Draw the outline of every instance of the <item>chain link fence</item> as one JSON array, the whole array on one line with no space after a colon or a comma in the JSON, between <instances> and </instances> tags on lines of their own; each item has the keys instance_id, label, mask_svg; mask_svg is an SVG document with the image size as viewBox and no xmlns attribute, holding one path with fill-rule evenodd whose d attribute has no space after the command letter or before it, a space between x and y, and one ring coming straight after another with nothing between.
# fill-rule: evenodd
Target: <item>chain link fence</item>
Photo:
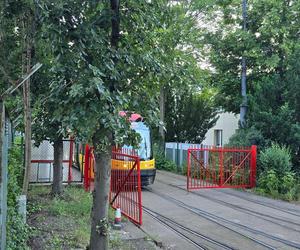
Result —
<instances>
[{"instance_id":1,"label":"chain link fence","mask_svg":"<svg viewBox=\"0 0 300 250\"><path fill-rule=\"evenodd\" d=\"M48 140L44 140L37 148L34 144L34 141L32 141L32 157L31 164L30 183L51 183L53 180L53 169L54 153L54 149L52 143ZM74 153L76 148L75 144L73 140L63 140L63 182L82 182L82 173L79 169L75 167L75 160L76 154Z\"/></svg>"},{"instance_id":2,"label":"chain link fence","mask_svg":"<svg viewBox=\"0 0 300 250\"><path fill-rule=\"evenodd\" d=\"M195 148L200 148L201 146L201 144L182 143L176 142L167 142L165 145L165 155L166 159L167 159L174 162L177 165L178 169L183 170L183 166L187 166L188 148L192 147Z\"/></svg>"}]
</instances>

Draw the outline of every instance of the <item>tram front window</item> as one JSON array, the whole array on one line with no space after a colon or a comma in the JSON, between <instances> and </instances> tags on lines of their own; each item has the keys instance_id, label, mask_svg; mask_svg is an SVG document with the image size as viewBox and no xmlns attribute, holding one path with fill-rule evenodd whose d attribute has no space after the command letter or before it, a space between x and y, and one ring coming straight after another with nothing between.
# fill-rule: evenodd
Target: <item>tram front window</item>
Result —
<instances>
[{"instance_id":1,"label":"tram front window","mask_svg":"<svg viewBox=\"0 0 300 250\"><path fill-rule=\"evenodd\" d=\"M150 131L149 129L144 123L140 122L133 122L132 125L132 129L134 129L136 133L138 133L140 136L140 142L137 149L138 155L139 156L141 160L150 160L152 156L152 147ZM128 145L124 145L123 148L132 149L133 147Z\"/></svg>"},{"instance_id":2,"label":"tram front window","mask_svg":"<svg viewBox=\"0 0 300 250\"><path fill-rule=\"evenodd\" d=\"M140 134L141 139L138 150L138 154L142 161L143 160L149 160L151 157L151 146L150 133L149 129L140 129L135 131Z\"/></svg>"}]
</instances>

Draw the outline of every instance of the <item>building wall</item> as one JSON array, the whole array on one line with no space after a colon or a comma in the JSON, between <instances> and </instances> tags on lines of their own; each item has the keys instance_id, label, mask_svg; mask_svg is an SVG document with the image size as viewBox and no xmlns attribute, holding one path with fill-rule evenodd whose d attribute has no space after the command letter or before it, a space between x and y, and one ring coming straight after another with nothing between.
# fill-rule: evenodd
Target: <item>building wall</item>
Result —
<instances>
[{"instance_id":1,"label":"building wall","mask_svg":"<svg viewBox=\"0 0 300 250\"><path fill-rule=\"evenodd\" d=\"M208 130L206 137L202 144L207 145L215 145L215 130L222 130L222 143L223 145L227 143L228 143L229 139L235 132L238 128L238 123L239 119L238 115L236 115L232 113L224 112L226 113L221 113L219 118L214 127Z\"/></svg>"},{"instance_id":2,"label":"building wall","mask_svg":"<svg viewBox=\"0 0 300 250\"><path fill-rule=\"evenodd\" d=\"M206 137L202 144L212 146L212 145L216 146L215 143L215 130L222 130L222 145L228 143L229 139L235 132L238 127L238 123L239 119L238 116L231 113L221 113L216 125L207 132ZM166 158L174 162L180 169L186 164L187 158L187 150L191 147L200 148L201 144L180 143L176 142L167 142L165 146L165 154Z\"/></svg>"}]
</instances>

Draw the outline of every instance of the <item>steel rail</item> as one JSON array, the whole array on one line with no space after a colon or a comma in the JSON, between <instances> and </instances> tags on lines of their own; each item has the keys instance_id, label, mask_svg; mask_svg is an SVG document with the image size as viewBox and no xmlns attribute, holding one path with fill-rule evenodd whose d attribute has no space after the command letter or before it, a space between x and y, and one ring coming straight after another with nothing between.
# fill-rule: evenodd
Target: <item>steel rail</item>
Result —
<instances>
[{"instance_id":1,"label":"steel rail","mask_svg":"<svg viewBox=\"0 0 300 250\"><path fill-rule=\"evenodd\" d=\"M200 215L196 213L199 216L210 221L227 229L239 235L243 236L243 237L256 243L263 246L268 249L275 250L276 250L276 248L268 244L254 238L241 232L227 226L221 223L217 220L205 217L205 216ZM161 197L162 196L158 194L149 190L149 192L153 193ZM194 213L196 212L191 211ZM163 198L165 199L166 198L162 197ZM171 201L169 202L174 202L172 201Z\"/></svg>"},{"instance_id":2,"label":"steel rail","mask_svg":"<svg viewBox=\"0 0 300 250\"><path fill-rule=\"evenodd\" d=\"M181 207L209 220L214 221L219 224L223 226L224 226L220 221L224 223L230 224L230 225L241 228L247 231L255 234L260 235L278 242L280 242L286 245L300 249L300 243L298 243L280 238L269 234L259 230L251 228L245 225L225 219L225 218L215 215L195 207L186 204L174 198L164 194L154 191L149 191L157 195L162 197L167 200L174 203ZM252 238L253 240L262 245L271 249L275 249L273 247L265 243L254 238Z\"/></svg>"},{"instance_id":3,"label":"steel rail","mask_svg":"<svg viewBox=\"0 0 300 250\"><path fill-rule=\"evenodd\" d=\"M286 209L279 207L273 205L269 203L258 201L255 200L250 198L244 197L242 195L234 194L230 193L228 189L225 192L224 188L223 190L216 189L215 191L220 193L224 193L229 195L232 196L240 198L245 200L251 202L264 206L287 213L295 216L300 217L300 211L293 209L286 208ZM171 175L166 174L162 172L159 172L162 174L178 181L178 178L175 177ZM197 190L199 189L195 189L193 190Z\"/></svg>"},{"instance_id":4,"label":"steel rail","mask_svg":"<svg viewBox=\"0 0 300 250\"><path fill-rule=\"evenodd\" d=\"M186 240L191 243L195 246L200 249L210 249L198 243L197 242L175 228L176 227L180 228L181 229L185 232L192 234L202 239L220 247L227 250L231 250L234 249L225 244L221 243L195 231L180 224L171 219L164 216L144 206L143 205L143 210L154 219L160 223L167 227ZM169 225L173 223L173 226Z\"/></svg>"},{"instance_id":5,"label":"steel rail","mask_svg":"<svg viewBox=\"0 0 300 250\"><path fill-rule=\"evenodd\" d=\"M296 226L300 226L300 224L295 222L278 217L276 217L255 211L242 207L238 205L232 204L225 201L220 200L206 195L193 192L189 192L192 194L209 200L218 203L222 205L227 206L238 211L240 211L247 214L253 215L269 222L288 229L291 230L295 231L300 232L300 230L284 225L272 220L264 218L262 217L267 217L272 219L282 221L280 222L292 224ZM160 180L156 180L156 181L172 187L176 188L180 190L186 191L186 189L180 187L173 184L170 184Z\"/></svg>"},{"instance_id":6,"label":"steel rail","mask_svg":"<svg viewBox=\"0 0 300 250\"><path fill-rule=\"evenodd\" d=\"M216 190L216 191L225 193L226 194L240 198L248 201L251 202L264 206L286 213L299 217L300 217L300 211L292 209L290 209L286 208L286 209L272 205L272 204L259 201L257 201L253 199L245 197L244 197L240 195L231 194L230 192Z\"/></svg>"}]
</instances>

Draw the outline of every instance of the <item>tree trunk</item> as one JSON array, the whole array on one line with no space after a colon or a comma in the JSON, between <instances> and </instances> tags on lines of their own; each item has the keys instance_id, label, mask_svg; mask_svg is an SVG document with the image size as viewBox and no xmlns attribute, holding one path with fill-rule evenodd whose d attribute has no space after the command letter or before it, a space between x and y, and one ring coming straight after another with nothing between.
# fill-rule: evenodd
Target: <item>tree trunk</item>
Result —
<instances>
[{"instance_id":1,"label":"tree trunk","mask_svg":"<svg viewBox=\"0 0 300 250\"><path fill-rule=\"evenodd\" d=\"M53 173L53 178L52 193L55 195L60 195L63 191L63 142L62 138L58 139L54 142L54 154Z\"/></svg>"},{"instance_id":2,"label":"tree trunk","mask_svg":"<svg viewBox=\"0 0 300 250\"><path fill-rule=\"evenodd\" d=\"M94 172L95 170L94 183L93 199L92 216L92 220L90 242L90 250L107 250L108 248L109 231L108 230L108 218L109 196L110 187L111 165L111 146L107 146L104 150L94 152L95 158L95 165ZM100 145L100 140L94 138L93 141L94 146ZM109 131L106 136L111 139L112 137Z\"/></svg>"},{"instance_id":3,"label":"tree trunk","mask_svg":"<svg viewBox=\"0 0 300 250\"><path fill-rule=\"evenodd\" d=\"M22 194L27 195L28 188L31 169L31 116L30 95L30 79L28 79L23 85L23 94L24 114L25 136L25 167L23 183ZM29 73L31 68L31 41L28 41L26 45L27 45L26 51L26 55L24 59L24 63L23 63L26 73Z\"/></svg>"},{"instance_id":4,"label":"tree trunk","mask_svg":"<svg viewBox=\"0 0 300 250\"><path fill-rule=\"evenodd\" d=\"M165 107L165 89L163 85L160 88L160 103L159 101L160 109L160 122L159 131L161 139L160 142L160 148L164 153L165 147L165 131L164 127Z\"/></svg>"},{"instance_id":5,"label":"tree trunk","mask_svg":"<svg viewBox=\"0 0 300 250\"><path fill-rule=\"evenodd\" d=\"M105 131L105 133L99 133L104 131L98 131L93 138L93 144L96 149L94 153L95 157L95 169L93 199L91 232L90 243L90 250L108 250L108 244L109 234L108 227L108 220L109 194L110 188L111 164L111 146L113 143L112 138L112 133L109 131ZM111 14L112 12L111 21L111 46L114 50L118 50L118 44L120 36L120 25L119 4L119 0L110 0ZM109 86L110 94L112 95L116 88L117 83L115 80L111 80ZM105 137L110 144L101 149L97 150L97 147ZM113 115L113 105L108 102L109 108L109 112ZM117 65L117 57L113 56L112 60ZM96 135L102 135L104 136L100 138Z\"/></svg>"}]
</instances>

